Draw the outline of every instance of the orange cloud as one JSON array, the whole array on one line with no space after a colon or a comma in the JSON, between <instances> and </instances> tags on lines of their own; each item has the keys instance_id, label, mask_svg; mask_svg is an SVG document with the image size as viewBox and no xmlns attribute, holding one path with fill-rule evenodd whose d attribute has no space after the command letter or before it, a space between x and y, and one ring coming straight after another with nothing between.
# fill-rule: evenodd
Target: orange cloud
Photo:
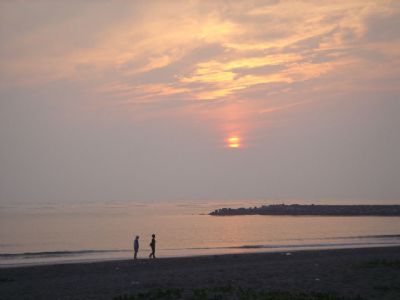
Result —
<instances>
[{"instance_id":1,"label":"orange cloud","mask_svg":"<svg viewBox=\"0 0 400 300\"><path fill-rule=\"evenodd\" d=\"M399 74L393 67L399 63L396 58L400 48L398 40L372 41L365 39L366 34L374 34L367 19L375 16L392 17L400 12L399 8L394 1L379 2L371 0L341 2L287 1L266 5L262 1L226 3L207 3L195 1L183 3L173 2L155 2L145 6L126 5L124 10L112 10L114 18L107 18L111 6L91 4L84 5L80 13L72 17L58 11L60 17L38 26L25 27L24 35L18 36L4 20L3 28L10 28L8 35L15 38L3 38L4 49L0 64L3 85L42 84L47 81L64 79L76 81L89 90L105 93L126 101L158 101L173 95L183 95L188 99L224 99L242 94L252 87L264 85L267 90L270 84L278 83L287 85L342 72L343 68L363 76L373 62L375 56L381 55L388 58L385 64L392 74ZM217 53L199 53L200 48L214 44L222 50ZM24 22L20 15L9 12L9 17L22 26ZM378 68L373 76L384 76L389 72Z\"/></svg>"}]
</instances>

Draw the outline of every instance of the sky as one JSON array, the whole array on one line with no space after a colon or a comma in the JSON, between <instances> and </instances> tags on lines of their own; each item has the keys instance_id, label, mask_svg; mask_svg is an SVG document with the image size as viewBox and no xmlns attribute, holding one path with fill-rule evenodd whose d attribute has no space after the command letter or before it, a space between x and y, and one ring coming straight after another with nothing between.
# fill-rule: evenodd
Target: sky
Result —
<instances>
[{"instance_id":1,"label":"sky","mask_svg":"<svg viewBox=\"0 0 400 300\"><path fill-rule=\"evenodd\" d=\"M369 0L335 1L306 0L290 1L53 1L0 1L0 203L93 202L199 201L285 199L313 200L317 199L344 200L355 203L366 200L400 202L400 1Z\"/></svg>"}]
</instances>

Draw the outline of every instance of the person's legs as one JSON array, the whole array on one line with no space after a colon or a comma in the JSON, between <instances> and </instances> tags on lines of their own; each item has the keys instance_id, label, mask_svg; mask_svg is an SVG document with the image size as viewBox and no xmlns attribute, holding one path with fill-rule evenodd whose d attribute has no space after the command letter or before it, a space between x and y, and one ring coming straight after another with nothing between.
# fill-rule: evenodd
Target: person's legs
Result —
<instances>
[{"instance_id":1,"label":"person's legs","mask_svg":"<svg viewBox=\"0 0 400 300\"><path fill-rule=\"evenodd\" d=\"M137 258L137 252L139 251L134 251L134 260L138 259Z\"/></svg>"},{"instance_id":2,"label":"person's legs","mask_svg":"<svg viewBox=\"0 0 400 300\"><path fill-rule=\"evenodd\" d=\"M156 249L152 248L152 252L150 253L149 258L155 258L155 250Z\"/></svg>"}]
</instances>

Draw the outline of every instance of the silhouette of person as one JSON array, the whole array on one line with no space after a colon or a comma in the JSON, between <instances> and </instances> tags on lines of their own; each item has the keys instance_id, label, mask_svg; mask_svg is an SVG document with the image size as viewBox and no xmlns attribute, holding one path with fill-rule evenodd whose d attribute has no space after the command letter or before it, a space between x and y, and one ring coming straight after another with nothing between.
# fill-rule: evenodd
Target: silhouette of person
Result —
<instances>
[{"instance_id":1,"label":"silhouette of person","mask_svg":"<svg viewBox=\"0 0 400 300\"><path fill-rule=\"evenodd\" d=\"M136 236L136 237L133 244L134 252L134 260L138 259L137 258L137 254L139 250L139 236Z\"/></svg>"},{"instance_id":2,"label":"silhouette of person","mask_svg":"<svg viewBox=\"0 0 400 300\"><path fill-rule=\"evenodd\" d=\"M153 259L157 258L155 256L155 249L156 245L155 234L152 234L152 239L150 243L151 251L152 251L149 256L149 258L153 258Z\"/></svg>"}]
</instances>

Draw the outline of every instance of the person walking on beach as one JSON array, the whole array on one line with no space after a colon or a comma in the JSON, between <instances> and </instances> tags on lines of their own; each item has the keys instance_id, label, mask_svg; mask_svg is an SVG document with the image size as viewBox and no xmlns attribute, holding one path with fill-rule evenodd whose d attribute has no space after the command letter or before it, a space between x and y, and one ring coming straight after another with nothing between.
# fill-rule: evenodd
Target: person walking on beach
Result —
<instances>
[{"instance_id":1,"label":"person walking on beach","mask_svg":"<svg viewBox=\"0 0 400 300\"><path fill-rule=\"evenodd\" d=\"M138 259L137 258L137 254L139 250L139 236L136 236L136 237L133 244L134 250L134 260Z\"/></svg>"},{"instance_id":2,"label":"person walking on beach","mask_svg":"<svg viewBox=\"0 0 400 300\"><path fill-rule=\"evenodd\" d=\"M149 256L149 258L153 258L153 259L157 258L155 256L155 249L156 245L155 234L152 234L152 239L150 243L151 251L151 252Z\"/></svg>"}]
</instances>

